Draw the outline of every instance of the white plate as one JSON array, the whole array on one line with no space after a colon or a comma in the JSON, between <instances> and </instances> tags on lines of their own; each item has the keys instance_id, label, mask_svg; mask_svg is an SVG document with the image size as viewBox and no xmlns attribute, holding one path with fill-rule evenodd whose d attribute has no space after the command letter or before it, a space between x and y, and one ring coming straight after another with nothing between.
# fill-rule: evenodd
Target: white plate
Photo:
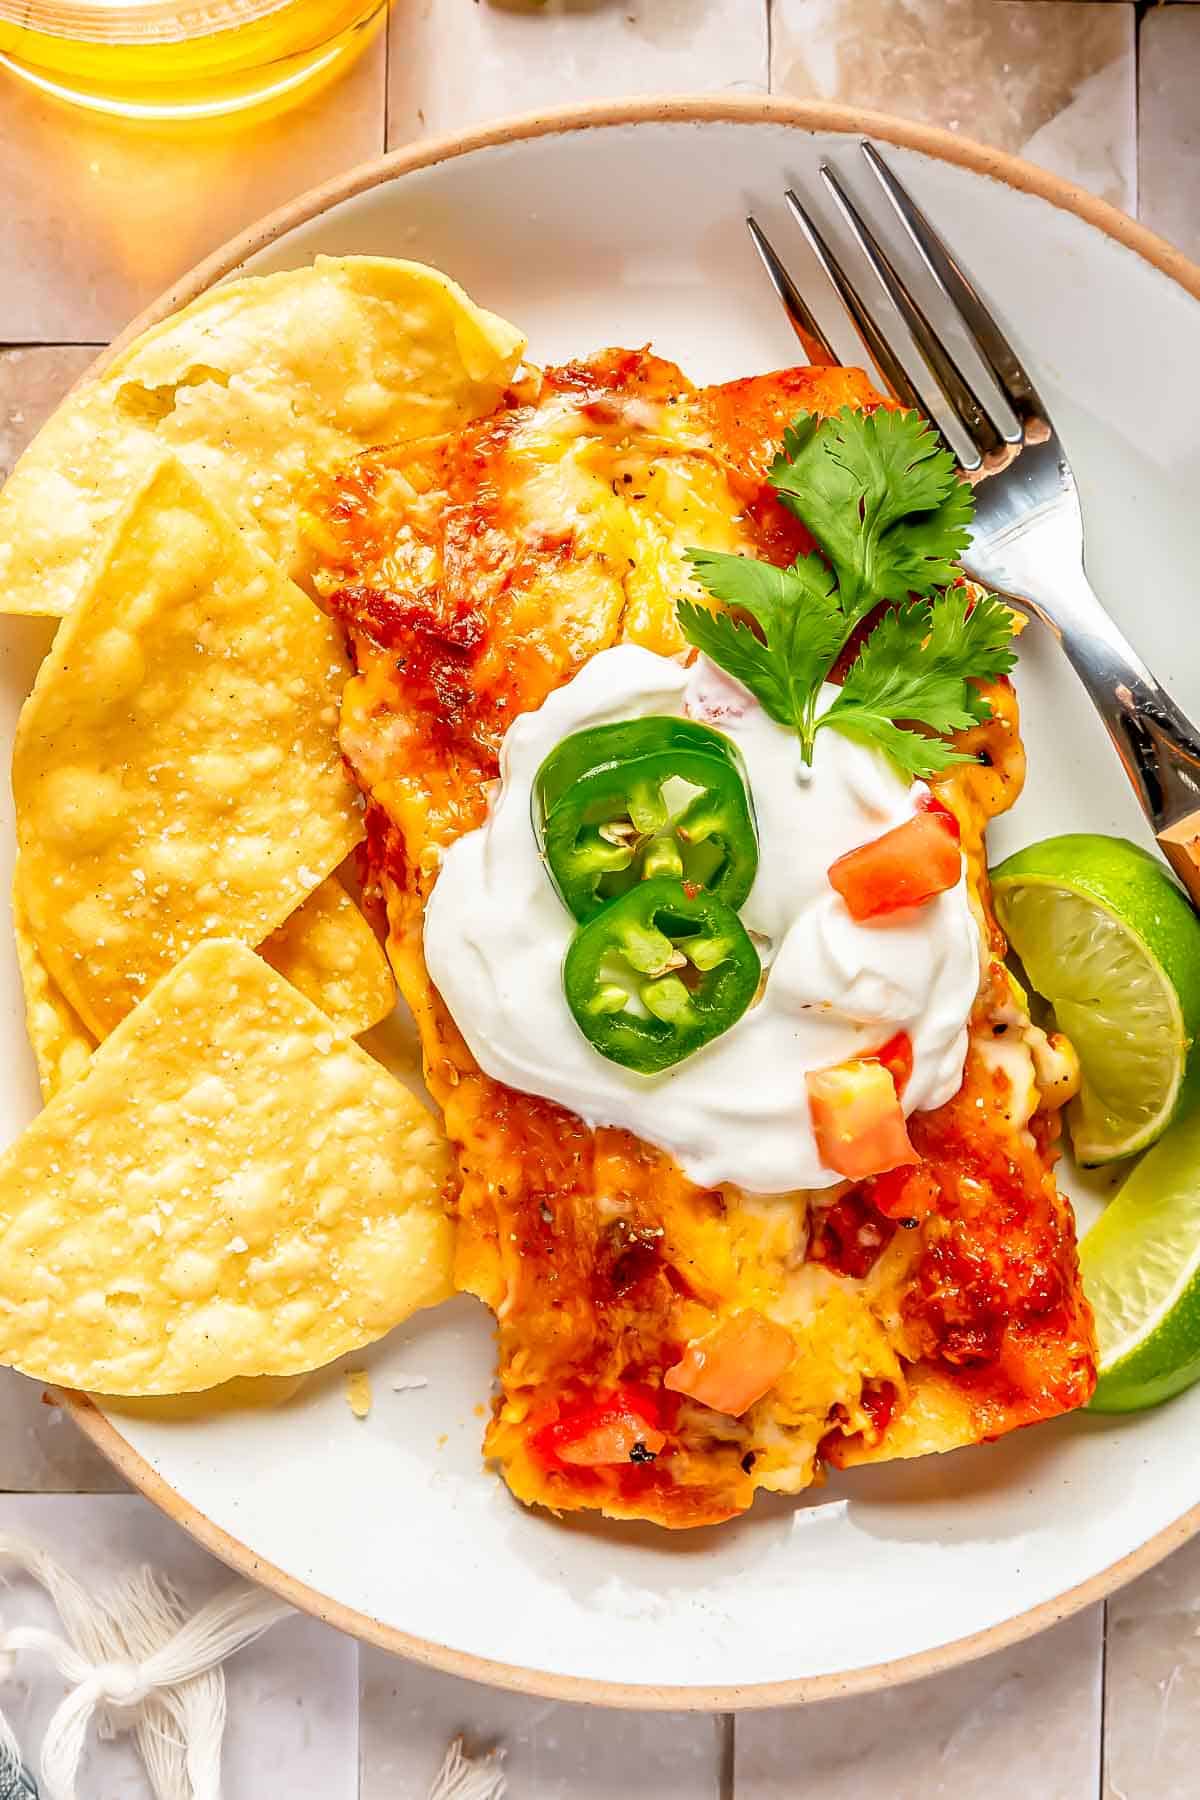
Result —
<instances>
[{"instance_id":1,"label":"white plate","mask_svg":"<svg viewBox=\"0 0 1200 1800\"><path fill-rule=\"evenodd\" d=\"M351 1417L339 1370L325 1372L282 1408L164 1423L77 1408L82 1422L137 1483L221 1555L347 1629L474 1678L607 1703L714 1706L769 1703L876 1685L934 1669L1028 1633L1128 1577L1199 1527L1200 1386L1162 1410L1119 1422L1083 1416L1017 1434L996 1446L841 1476L796 1504L763 1499L744 1520L687 1535L523 1511L478 1456L493 1355L488 1315L466 1298L396 1333L369 1356L376 1403L366 1423ZM797 350L750 253L741 218L752 202L806 277L811 272L778 201L786 179L810 193L823 155L870 197L854 137L864 122L829 110L724 100L596 110L575 120L525 123L393 158L278 216L186 281L158 314L249 256L252 269L291 267L318 252L386 252L433 262L527 330L537 360L649 341L700 380L735 376L792 362ZM1200 274L1118 215L1029 169L923 129L875 119L869 129L899 145L894 161L1008 321L1064 434L1083 488L1093 580L1116 616L1186 708L1200 714L1200 643L1192 599L1199 559ZM1141 818L1102 731L1051 642L1031 629L1018 670L1031 770L1027 795L994 835L997 852L1055 830L1085 828L1144 837ZM12 1136L37 1104L10 955L3 990L7 1062L19 1072L4 1100L3 1129ZM4 622L9 719L48 635L39 625ZM400 1375L427 1376L424 1389L393 1391ZM835 309L825 309L838 342L848 343Z\"/></svg>"}]
</instances>

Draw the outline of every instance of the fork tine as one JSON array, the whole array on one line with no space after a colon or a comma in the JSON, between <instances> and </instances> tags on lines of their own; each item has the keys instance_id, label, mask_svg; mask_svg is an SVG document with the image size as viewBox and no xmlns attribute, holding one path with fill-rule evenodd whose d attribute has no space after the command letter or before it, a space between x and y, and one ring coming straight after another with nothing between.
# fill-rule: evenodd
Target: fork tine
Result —
<instances>
[{"instance_id":1,"label":"fork tine","mask_svg":"<svg viewBox=\"0 0 1200 1800\"><path fill-rule=\"evenodd\" d=\"M836 366L840 361L785 266L752 214L745 219L748 231L774 289L804 350L809 364Z\"/></svg>"},{"instance_id":2,"label":"fork tine","mask_svg":"<svg viewBox=\"0 0 1200 1800\"><path fill-rule=\"evenodd\" d=\"M926 364L981 457L999 449L1002 443L1020 443L1022 434L1019 422L1008 407L988 409L975 393L964 374L934 328L904 280L854 204L832 167L823 162L819 173L882 287L898 310Z\"/></svg>"},{"instance_id":3,"label":"fork tine","mask_svg":"<svg viewBox=\"0 0 1200 1800\"><path fill-rule=\"evenodd\" d=\"M838 295L868 353L893 396L905 406L924 413L924 405L907 372L878 329L855 288L843 271L825 240L793 190L789 189L784 196L788 206L828 279Z\"/></svg>"},{"instance_id":4,"label":"fork tine","mask_svg":"<svg viewBox=\"0 0 1200 1800\"><path fill-rule=\"evenodd\" d=\"M1018 419L1023 421L1032 413L1044 418L1044 409L1029 375L973 284L934 227L872 143L864 140L860 148L937 286L957 312L1001 390L1006 394Z\"/></svg>"}]
</instances>

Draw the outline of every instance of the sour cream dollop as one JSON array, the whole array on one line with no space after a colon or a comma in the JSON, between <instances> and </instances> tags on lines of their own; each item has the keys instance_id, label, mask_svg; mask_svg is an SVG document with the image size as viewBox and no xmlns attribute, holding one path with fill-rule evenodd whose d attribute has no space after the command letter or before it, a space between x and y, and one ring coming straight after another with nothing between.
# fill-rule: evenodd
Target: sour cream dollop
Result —
<instances>
[{"instance_id":1,"label":"sour cream dollop","mask_svg":"<svg viewBox=\"0 0 1200 1800\"><path fill-rule=\"evenodd\" d=\"M910 818L926 789L904 781L884 757L830 729L818 734L811 769L804 766L797 736L773 721L747 690L702 658L689 668L639 647L624 646L602 652L537 710L515 719L502 745L500 788L486 824L449 848L426 910L424 944L429 972L478 1063L488 1074L514 1088L555 1100L594 1125L617 1125L672 1153L690 1179L708 1187L728 1181L758 1194L824 1188L842 1179L820 1162L809 1113L805 1074L877 1050L900 1029L912 1039L915 1066L903 1097L905 1114L945 1103L961 1085L969 1014L979 985L981 944L963 881L924 906L875 923L856 923L826 877L833 860ZM576 925L549 881L531 822L532 785L544 757L571 733L626 719L663 714L699 719L728 735L742 752L759 826L760 868L741 915L768 971L761 997L727 1032L670 1070L647 1077L608 1061L589 1045L569 1011L562 988L562 962Z\"/></svg>"}]
</instances>

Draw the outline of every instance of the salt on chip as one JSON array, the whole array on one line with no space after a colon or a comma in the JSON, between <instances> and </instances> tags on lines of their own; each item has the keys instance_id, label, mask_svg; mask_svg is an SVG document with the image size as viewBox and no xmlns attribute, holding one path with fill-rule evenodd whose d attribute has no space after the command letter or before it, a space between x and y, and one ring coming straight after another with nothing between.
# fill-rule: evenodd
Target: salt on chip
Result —
<instances>
[{"instance_id":1,"label":"salt on chip","mask_svg":"<svg viewBox=\"0 0 1200 1800\"><path fill-rule=\"evenodd\" d=\"M384 950L366 918L337 878L330 876L260 945L260 954L341 1028L356 1037L389 1016L396 1002L396 986Z\"/></svg>"},{"instance_id":2,"label":"salt on chip","mask_svg":"<svg viewBox=\"0 0 1200 1800\"><path fill-rule=\"evenodd\" d=\"M71 393L26 450L0 496L0 612L65 614L88 588L106 535L129 495L165 449L181 459L249 541L294 575L303 561L298 523L299 499L312 480L371 446L454 429L495 409L520 359L525 341L513 326L478 307L447 277L422 265L380 257L317 258L313 266L220 284L116 353L97 378Z\"/></svg>"},{"instance_id":3,"label":"salt on chip","mask_svg":"<svg viewBox=\"0 0 1200 1800\"><path fill-rule=\"evenodd\" d=\"M336 877L330 875L260 947L258 952L344 1031L356 1037L388 1017L395 1005L396 988L385 954L368 922ZM25 1002L27 1033L34 1053L43 1099L48 1102L58 1091L85 1071L96 1042L59 988L41 956L25 916L18 885L13 886L13 926Z\"/></svg>"},{"instance_id":4,"label":"salt on chip","mask_svg":"<svg viewBox=\"0 0 1200 1800\"><path fill-rule=\"evenodd\" d=\"M251 551L178 462L166 458L134 497L87 594L59 630L20 717L14 749L13 784L18 826L20 898L39 949L60 990L93 1036L102 1039L184 953L203 938L230 934L254 945L275 931L362 837L361 808L340 756L336 734L340 695L349 670L338 632L308 597Z\"/></svg>"},{"instance_id":5,"label":"salt on chip","mask_svg":"<svg viewBox=\"0 0 1200 1800\"><path fill-rule=\"evenodd\" d=\"M422 1104L254 953L235 940L214 940L194 948L94 1053L86 1074L60 1093L0 1160L0 1361L51 1384L122 1395L193 1393L241 1376L296 1375L359 1349L451 1292L452 1227L444 1209L452 1178L449 1151L436 1123Z\"/></svg>"}]
</instances>

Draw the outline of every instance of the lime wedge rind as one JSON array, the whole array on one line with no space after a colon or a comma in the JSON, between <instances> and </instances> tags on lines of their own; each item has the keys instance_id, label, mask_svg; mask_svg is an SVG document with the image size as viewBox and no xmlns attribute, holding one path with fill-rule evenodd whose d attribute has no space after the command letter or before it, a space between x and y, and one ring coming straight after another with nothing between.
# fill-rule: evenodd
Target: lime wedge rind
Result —
<instances>
[{"instance_id":1,"label":"lime wedge rind","mask_svg":"<svg viewBox=\"0 0 1200 1800\"><path fill-rule=\"evenodd\" d=\"M1017 946L1029 945L1026 967L1033 983L1053 1004L1056 1021L1080 1054L1089 1082L1070 1112L1073 1146L1080 1162L1093 1167L1137 1152L1157 1139L1175 1113L1187 1066L1188 1036L1179 999L1164 970L1140 939L1112 909L1087 894L1083 908L1070 908L1071 894L1059 881L1025 878L1016 883L1002 919ZM1119 1004L1108 1007L1078 948L1074 950L1075 991L1064 992L1056 980L1055 961L1073 952L1060 942L1064 934L1045 931L1048 914L1086 910L1099 956L1109 953L1111 985Z\"/></svg>"},{"instance_id":2,"label":"lime wedge rind","mask_svg":"<svg viewBox=\"0 0 1200 1800\"><path fill-rule=\"evenodd\" d=\"M1098 1412L1126 1412L1157 1404L1180 1392L1200 1376L1200 1109L1186 1114L1132 1172L1119 1194L1081 1243L1080 1262L1085 1291L1096 1317L1100 1378L1090 1406Z\"/></svg>"},{"instance_id":3,"label":"lime wedge rind","mask_svg":"<svg viewBox=\"0 0 1200 1800\"><path fill-rule=\"evenodd\" d=\"M1119 1414L1161 1403L1200 1378L1200 1109L1193 1105L1200 1068L1193 1046L1200 1028L1200 921L1160 861L1125 840L1077 834L1042 841L1008 859L992 872L996 911L1033 986L1046 999L1080 1056L1084 1086L1067 1114L1076 1155L1083 1164L1101 1164L1146 1151L1080 1247L1080 1269L1096 1323L1099 1377L1091 1408Z\"/></svg>"},{"instance_id":4,"label":"lime wedge rind","mask_svg":"<svg viewBox=\"0 0 1200 1800\"><path fill-rule=\"evenodd\" d=\"M1075 1045L1083 1066L1084 1088L1067 1113L1076 1159L1092 1167L1129 1157L1153 1144L1189 1101L1199 1069L1190 1053L1200 1020L1200 921L1160 862L1126 840L1075 834L1037 843L1005 861L992 873L997 913L1034 986L1053 1006L1057 1023Z\"/></svg>"}]
</instances>

